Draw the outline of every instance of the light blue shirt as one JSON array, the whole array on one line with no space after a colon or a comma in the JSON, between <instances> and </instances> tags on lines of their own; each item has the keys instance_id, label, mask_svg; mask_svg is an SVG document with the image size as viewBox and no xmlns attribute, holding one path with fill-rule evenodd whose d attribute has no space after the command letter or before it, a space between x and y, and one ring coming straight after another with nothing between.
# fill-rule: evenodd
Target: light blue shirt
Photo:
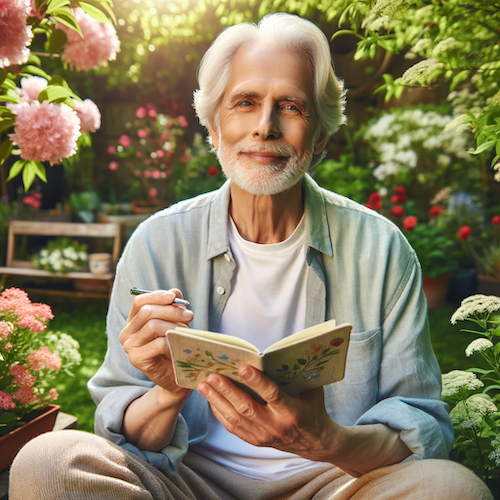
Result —
<instances>
[{"instance_id":1,"label":"light blue shirt","mask_svg":"<svg viewBox=\"0 0 500 500\"><path fill-rule=\"evenodd\" d=\"M326 408L332 419L344 425L383 423L400 432L400 437L413 453L407 460L426 458L447 458L453 441L453 432L445 403L440 400L441 374L431 343L427 318L427 307L421 284L421 270L415 253L397 227L381 215L346 198L321 188L307 175L304 179L305 219L308 228L306 260L313 272L308 272L306 316L306 327L334 318L339 323L351 323L353 327L347 360L345 378L341 381L324 387ZM177 204L156 214L140 225L129 240L117 267L107 320L108 350L103 364L87 385L96 404L95 431L144 459L165 473L174 473L190 444L201 441L207 433L208 402L194 390L181 412L171 444L159 452L142 451L127 441L121 432L124 411L131 402L155 386L145 375L130 364L118 338L130 311L133 299L129 292L130 288L159 289L179 288L190 301L195 316L191 326L197 329L215 329L231 291L231 279L236 266L229 247L227 226L230 191L228 182L218 190Z\"/></svg>"}]
</instances>

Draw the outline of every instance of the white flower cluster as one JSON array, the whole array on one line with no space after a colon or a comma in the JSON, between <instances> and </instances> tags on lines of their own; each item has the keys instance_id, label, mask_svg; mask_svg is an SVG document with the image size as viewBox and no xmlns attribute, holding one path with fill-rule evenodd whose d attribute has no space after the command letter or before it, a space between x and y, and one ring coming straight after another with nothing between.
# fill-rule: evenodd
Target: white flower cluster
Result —
<instances>
[{"instance_id":1,"label":"white flower cluster","mask_svg":"<svg viewBox=\"0 0 500 500\"><path fill-rule=\"evenodd\" d=\"M450 418L453 424L458 426L463 429L479 430L484 417L497 411L497 408L490 396L483 394L477 394L470 397L465 401L458 402L454 408L450 412Z\"/></svg>"},{"instance_id":2,"label":"white flower cluster","mask_svg":"<svg viewBox=\"0 0 500 500\"><path fill-rule=\"evenodd\" d=\"M488 458L494 462L497 467L500 467L500 435L498 435L491 441L491 445L493 449L493 451L489 454Z\"/></svg>"},{"instance_id":3,"label":"white flower cluster","mask_svg":"<svg viewBox=\"0 0 500 500\"><path fill-rule=\"evenodd\" d=\"M373 146L380 156L380 163L374 167L373 175L380 181L405 169L412 169L420 164L424 165L428 163L433 167L437 163L442 166L448 165L453 158L470 161L470 157L465 151L468 145L468 138L446 127L455 120L451 115L445 115L433 110L406 109L401 112L386 113L369 125L365 133L365 137Z\"/></svg>"},{"instance_id":4,"label":"white flower cluster","mask_svg":"<svg viewBox=\"0 0 500 500\"><path fill-rule=\"evenodd\" d=\"M460 306L451 317L451 324L456 324L458 321L462 321L477 315L486 314L500 310L500 297L477 294L468 297L463 300Z\"/></svg>"},{"instance_id":5,"label":"white flower cluster","mask_svg":"<svg viewBox=\"0 0 500 500\"><path fill-rule=\"evenodd\" d=\"M476 373L459 370L454 370L442 375L442 391L441 395L442 399L451 398L458 395L461 389L465 389L469 391L473 391L484 387L483 382L477 378Z\"/></svg>"},{"instance_id":6,"label":"white flower cluster","mask_svg":"<svg viewBox=\"0 0 500 500\"><path fill-rule=\"evenodd\" d=\"M493 170L495 171L494 177L495 181L500 183L500 160L493 166Z\"/></svg>"},{"instance_id":7,"label":"white flower cluster","mask_svg":"<svg viewBox=\"0 0 500 500\"><path fill-rule=\"evenodd\" d=\"M470 343L467 347L465 351L466 356L469 357L475 352L482 352L493 347L494 345L490 340L483 338L478 338L480 339L476 339Z\"/></svg>"},{"instance_id":8,"label":"white flower cluster","mask_svg":"<svg viewBox=\"0 0 500 500\"><path fill-rule=\"evenodd\" d=\"M430 59L426 59L417 63L406 70L401 77L401 82L405 85L411 85L417 83L428 83L429 78L433 72L443 69L444 65L435 59L431 57Z\"/></svg>"},{"instance_id":9,"label":"white flower cluster","mask_svg":"<svg viewBox=\"0 0 500 500\"><path fill-rule=\"evenodd\" d=\"M37 268L46 270L57 273L63 273L77 271L81 269L88 259L88 255L86 250L86 246L79 243L68 238L62 238L49 241L48 245L32 258L33 265Z\"/></svg>"},{"instance_id":10,"label":"white flower cluster","mask_svg":"<svg viewBox=\"0 0 500 500\"><path fill-rule=\"evenodd\" d=\"M376 31L382 28L388 28L391 20L400 18L408 8L411 3L411 0L377 0L370 12L363 22L362 26L371 30Z\"/></svg>"}]
</instances>

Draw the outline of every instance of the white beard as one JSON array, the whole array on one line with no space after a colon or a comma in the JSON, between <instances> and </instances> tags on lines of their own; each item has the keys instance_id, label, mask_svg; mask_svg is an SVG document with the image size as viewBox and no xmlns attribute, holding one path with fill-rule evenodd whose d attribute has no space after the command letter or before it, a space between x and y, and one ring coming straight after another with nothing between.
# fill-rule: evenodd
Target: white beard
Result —
<instances>
[{"instance_id":1,"label":"white beard","mask_svg":"<svg viewBox=\"0 0 500 500\"><path fill-rule=\"evenodd\" d=\"M287 190L299 182L310 167L314 152L310 151L301 158L291 145L274 142L263 144L256 144L253 140L243 139L232 148L225 146L221 134L219 134L219 147L217 151L217 155L224 174L233 182L242 189L256 196L273 195ZM240 155L240 151L267 152L278 154L288 158L269 164L263 164L255 162L245 155Z\"/></svg>"}]
</instances>

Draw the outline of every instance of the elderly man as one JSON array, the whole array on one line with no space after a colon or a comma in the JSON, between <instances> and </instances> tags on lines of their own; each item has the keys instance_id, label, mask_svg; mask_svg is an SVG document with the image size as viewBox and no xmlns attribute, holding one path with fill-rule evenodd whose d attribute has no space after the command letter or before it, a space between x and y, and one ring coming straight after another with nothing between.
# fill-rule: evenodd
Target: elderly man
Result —
<instances>
[{"instance_id":1,"label":"elderly man","mask_svg":"<svg viewBox=\"0 0 500 500\"><path fill-rule=\"evenodd\" d=\"M210 138L229 181L218 191L178 204L149 218L132 236L119 263L108 316L109 349L103 365L88 385L97 406L95 435L70 430L35 439L19 454L12 468L11 496L12 500L82 498L235 499L385 499L389 498L490 499L488 490L469 470L446 460L454 437L444 403L440 401L440 371L430 343L420 271L416 256L398 230L383 217L347 199L319 188L305 172L320 158L329 137L343 121L344 88L333 72L326 37L311 23L294 16L279 14L264 18L258 26L243 24L223 30L204 57L199 74L200 89L195 93L195 107L202 124L209 130ZM246 364L238 374L266 402L262 405L223 376L213 374L193 392L176 386L165 331L180 324L238 335L262 349L289 334L331 318L354 324L344 380L292 399L259 371ZM135 286L156 291L131 299L129 289ZM192 311L172 302L184 294L191 301Z\"/></svg>"}]
</instances>

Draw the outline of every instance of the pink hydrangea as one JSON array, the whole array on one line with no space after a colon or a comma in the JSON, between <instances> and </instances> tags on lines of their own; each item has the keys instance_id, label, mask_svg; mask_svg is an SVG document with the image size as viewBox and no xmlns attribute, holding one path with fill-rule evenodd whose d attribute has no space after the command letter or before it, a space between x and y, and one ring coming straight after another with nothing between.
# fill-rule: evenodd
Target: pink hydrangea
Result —
<instances>
[{"instance_id":1,"label":"pink hydrangea","mask_svg":"<svg viewBox=\"0 0 500 500\"><path fill-rule=\"evenodd\" d=\"M80 27L83 38L74 30L56 22L58 28L64 31L67 36L67 41L63 48L62 57L73 67L78 71L86 71L107 64L107 61L115 60L120 47L120 42L117 36L115 28L111 24L101 23L86 13L80 8L73 9L73 14Z\"/></svg>"},{"instance_id":2,"label":"pink hydrangea","mask_svg":"<svg viewBox=\"0 0 500 500\"><path fill-rule=\"evenodd\" d=\"M31 404L37 402L37 396L34 391L33 387L27 386L20 386L16 392L13 396L13 399L17 400L22 404Z\"/></svg>"},{"instance_id":3,"label":"pink hydrangea","mask_svg":"<svg viewBox=\"0 0 500 500\"><path fill-rule=\"evenodd\" d=\"M0 409L5 410L14 409L17 405L12 401L12 397L8 394L4 392L0 391Z\"/></svg>"},{"instance_id":4,"label":"pink hydrangea","mask_svg":"<svg viewBox=\"0 0 500 500\"><path fill-rule=\"evenodd\" d=\"M15 132L9 136L12 142L19 147L21 157L26 160L35 161L48 161L52 165L58 163L63 159L71 157L77 150L77 140L80 135L80 121L75 111L65 104L56 104L45 101L41 103L36 101L16 107Z\"/></svg>"},{"instance_id":5,"label":"pink hydrangea","mask_svg":"<svg viewBox=\"0 0 500 500\"><path fill-rule=\"evenodd\" d=\"M48 394L45 399L54 401L58 399L59 395L58 391L54 388L51 388L48 393Z\"/></svg>"},{"instance_id":6,"label":"pink hydrangea","mask_svg":"<svg viewBox=\"0 0 500 500\"><path fill-rule=\"evenodd\" d=\"M5 338L8 337L9 334L12 333L12 325L4 321L0 321L0 336L1 338Z\"/></svg>"},{"instance_id":7,"label":"pink hydrangea","mask_svg":"<svg viewBox=\"0 0 500 500\"><path fill-rule=\"evenodd\" d=\"M22 386L27 386L32 387L36 382L36 377L30 373L29 367L21 365L13 365L10 370L14 377L14 384L19 387Z\"/></svg>"},{"instance_id":8,"label":"pink hydrangea","mask_svg":"<svg viewBox=\"0 0 500 500\"><path fill-rule=\"evenodd\" d=\"M73 99L75 106L76 113L81 122L80 129L82 133L94 132L100 128L101 124L101 115L99 110L96 104L92 100L87 98L82 102L78 101L80 100Z\"/></svg>"},{"instance_id":9,"label":"pink hydrangea","mask_svg":"<svg viewBox=\"0 0 500 500\"><path fill-rule=\"evenodd\" d=\"M43 346L38 349L28 356L28 361L31 369L35 371L39 371L45 369L50 370L54 370L58 371L60 369L62 362L60 357L56 354L51 352L47 347Z\"/></svg>"},{"instance_id":10,"label":"pink hydrangea","mask_svg":"<svg viewBox=\"0 0 500 500\"><path fill-rule=\"evenodd\" d=\"M23 64L27 61L29 54L28 46L30 45L33 35L31 26L27 26L26 22L31 10L31 5L30 0L0 0L0 68L8 67L11 65Z\"/></svg>"},{"instance_id":11,"label":"pink hydrangea","mask_svg":"<svg viewBox=\"0 0 500 500\"><path fill-rule=\"evenodd\" d=\"M23 100L29 102L38 100L40 92L46 88L48 83L46 79L41 77L35 76L27 77L21 79L21 89L18 89L18 92Z\"/></svg>"}]
</instances>

